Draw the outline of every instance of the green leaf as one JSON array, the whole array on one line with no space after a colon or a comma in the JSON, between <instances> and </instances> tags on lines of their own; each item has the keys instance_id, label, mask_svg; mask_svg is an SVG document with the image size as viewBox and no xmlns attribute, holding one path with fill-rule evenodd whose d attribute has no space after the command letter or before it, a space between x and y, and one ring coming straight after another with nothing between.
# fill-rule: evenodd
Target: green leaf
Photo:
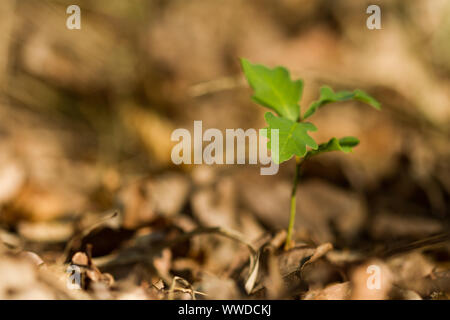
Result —
<instances>
[{"instance_id":1,"label":"green leaf","mask_svg":"<svg viewBox=\"0 0 450 320\"><path fill-rule=\"evenodd\" d=\"M305 157L309 158L318 154L326 152L337 151L341 151L347 153L351 152L353 147L357 146L359 144L359 140L357 138L348 136L350 137L345 137L340 139L334 138L330 139L327 143L320 144L317 149L318 150L309 150Z\"/></svg>"},{"instance_id":2,"label":"green leaf","mask_svg":"<svg viewBox=\"0 0 450 320\"><path fill-rule=\"evenodd\" d=\"M293 121L297 121L300 115L299 101L302 95L303 87L303 80L292 81L288 71L282 67L277 67L270 69L262 65L253 64L245 59L241 59L243 71L250 85L254 91L252 98L255 102L273 110L279 115Z\"/></svg>"},{"instance_id":3,"label":"green leaf","mask_svg":"<svg viewBox=\"0 0 450 320\"><path fill-rule=\"evenodd\" d=\"M318 147L317 143L306 133L309 131L315 131L318 129L311 123L295 122L283 117L276 117L270 112L265 113L265 119L269 126L267 132L267 136L270 140L268 143L268 147L272 152L272 157L275 163L280 163L289 160L294 155L302 157L307 153L307 145L313 149L317 149ZM272 149L273 142L271 138L271 129L278 129L278 136L279 140L278 145L278 152Z\"/></svg>"},{"instance_id":4,"label":"green leaf","mask_svg":"<svg viewBox=\"0 0 450 320\"><path fill-rule=\"evenodd\" d=\"M352 100L360 101L368 104L375 108L375 109L380 110L381 106L379 102L375 99L363 91L358 89L353 91L346 91L334 92L333 89L327 86L323 86L320 90L320 94L319 99L313 102L305 113L303 119L305 119L309 117L316 112L316 110L326 104L334 102L338 102Z\"/></svg>"}]
</instances>

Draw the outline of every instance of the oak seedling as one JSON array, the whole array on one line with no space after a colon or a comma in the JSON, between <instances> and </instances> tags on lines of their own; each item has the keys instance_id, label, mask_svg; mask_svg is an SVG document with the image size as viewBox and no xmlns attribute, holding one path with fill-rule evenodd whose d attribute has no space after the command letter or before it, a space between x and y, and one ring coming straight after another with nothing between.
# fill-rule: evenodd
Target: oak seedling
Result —
<instances>
[{"instance_id":1,"label":"oak seedling","mask_svg":"<svg viewBox=\"0 0 450 320\"><path fill-rule=\"evenodd\" d=\"M270 134L271 130L267 130L268 147L272 152L273 161L279 164L295 157L296 161L296 168L293 183L290 202L290 216L286 241L285 249L292 248L292 236L295 219L296 207L296 193L301 165L306 160L322 153L333 151L351 152L353 147L359 145L359 140L355 137L331 138L328 142L317 144L308 132L318 130L313 123L304 121L325 105L332 103L353 100L363 102L380 111L381 106L378 101L363 91L358 89L353 91L342 91L336 92L328 86L323 86L320 90L319 98L310 105L302 115L299 103L301 99L304 85L302 79L291 80L288 70L280 66L271 69L265 66L251 63L245 59L241 59L242 69L249 84L254 92L252 98L255 102L269 109L273 112L265 112L265 118L269 129L278 129L279 137L278 148L271 149Z\"/></svg>"}]
</instances>

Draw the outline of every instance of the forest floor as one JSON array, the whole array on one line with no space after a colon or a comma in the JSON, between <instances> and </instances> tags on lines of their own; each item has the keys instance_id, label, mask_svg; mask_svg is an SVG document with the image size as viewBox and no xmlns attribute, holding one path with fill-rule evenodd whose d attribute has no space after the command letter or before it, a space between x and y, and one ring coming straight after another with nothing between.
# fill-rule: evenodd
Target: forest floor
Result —
<instances>
[{"instance_id":1,"label":"forest floor","mask_svg":"<svg viewBox=\"0 0 450 320\"><path fill-rule=\"evenodd\" d=\"M450 299L450 148L450 73L448 16L450 8L441 1L379 1L384 11L383 30L372 31L365 28L365 7L357 1L304 1L300 0L228 1L81 1L82 30L67 30L65 26L67 0L17 1L0 2L0 29L5 35L0 41L0 299ZM352 102L331 106L310 118L320 130L311 135L320 143L334 136L357 136L362 142L349 156L332 152L304 164L298 188L294 247L288 251L283 248L289 216L289 200L295 163L288 160L274 176L261 176L257 165L174 165L171 160L171 133L177 128L192 129L194 120L203 120L203 128L265 128L262 108L253 103L239 67L239 56L271 66L283 65L305 81L302 110L318 96L318 88L325 83L338 90L361 88L377 98L382 104L381 113Z\"/></svg>"}]
</instances>

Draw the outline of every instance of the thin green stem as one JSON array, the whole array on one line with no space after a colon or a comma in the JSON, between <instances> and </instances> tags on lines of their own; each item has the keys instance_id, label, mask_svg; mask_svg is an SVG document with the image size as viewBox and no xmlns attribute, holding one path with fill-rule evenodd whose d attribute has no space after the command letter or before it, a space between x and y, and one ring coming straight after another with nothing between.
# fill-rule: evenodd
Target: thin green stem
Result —
<instances>
[{"instance_id":1,"label":"thin green stem","mask_svg":"<svg viewBox=\"0 0 450 320\"><path fill-rule=\"evenodd\" d=\"M296 166L291 195L290 204L290 216L287 235L286 240L285 246L285 250L287 250L291 248L292 244L292 236L295 222L296 206L296 195L297 187L299 179L300 169L303 159L297 156L295 157L296 161Z\"/></svg>"}]
</instances>

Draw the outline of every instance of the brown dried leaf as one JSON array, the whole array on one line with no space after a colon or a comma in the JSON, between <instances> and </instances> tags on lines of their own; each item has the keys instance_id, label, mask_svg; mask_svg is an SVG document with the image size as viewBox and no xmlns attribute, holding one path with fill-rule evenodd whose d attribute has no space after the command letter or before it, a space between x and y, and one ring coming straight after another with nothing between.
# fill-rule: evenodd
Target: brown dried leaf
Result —
<instances>
[{"instance_id":1,"label":"brown dried leaf","mask_svg":"<svg viewBox=\"0 0 450 320\"><path fill-rule=\"evenodd\" d=\"M304 297L304 300L346 300L350 298L351 291L351 287L350 282L346 282L342 283L332 284L323 289L318 289L307 292Z\"/></svg>"}]
</instances>

